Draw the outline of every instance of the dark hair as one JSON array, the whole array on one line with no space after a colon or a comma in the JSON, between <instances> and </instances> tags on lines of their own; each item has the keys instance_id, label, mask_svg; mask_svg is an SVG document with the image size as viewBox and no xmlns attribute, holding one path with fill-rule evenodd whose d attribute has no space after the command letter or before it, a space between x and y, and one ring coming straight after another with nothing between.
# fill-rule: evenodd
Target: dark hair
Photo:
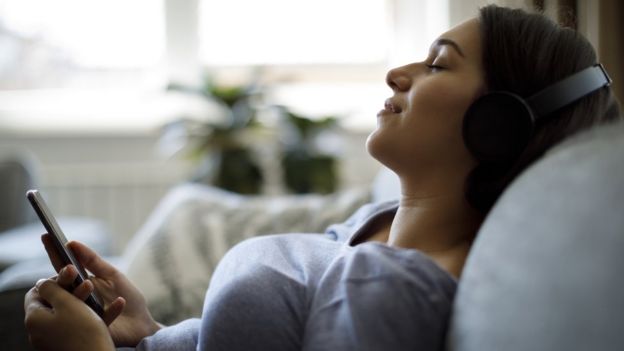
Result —
<instances>
[{"instance_id":1,"label":"dark hair","mask_svg":"<svg viewBox=\"0 0 624 351\"><path fill-rule=\"evenodd\" d=\"M483 64L487 90L492 91L502 90L512 92L526 98L548 86L578 71L597 63L596 53L591 45L582 35L571 29L562 27L541 14L528 13L522 10L505 8L491 5L480 9L480 23L483 46ZM615 120L621 118L617 101L610 90L607 86L555 112L551 115L538 121L534 134L525 150L516 158L507 162L494 164L482 163L476 166L468 176L466 186L466 197L470 204L483 214L487 214L499 196L517 175L542 155L551 147L572 134L597 124Z\"/></svg>"}]
</instances>

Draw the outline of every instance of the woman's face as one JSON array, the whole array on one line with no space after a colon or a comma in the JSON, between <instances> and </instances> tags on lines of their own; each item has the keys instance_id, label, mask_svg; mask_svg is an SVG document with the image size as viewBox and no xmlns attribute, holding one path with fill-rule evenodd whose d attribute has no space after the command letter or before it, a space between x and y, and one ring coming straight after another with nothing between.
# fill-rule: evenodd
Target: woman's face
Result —
<instances>
[{"instance_id":1,"label":"woman's face","mask_svg":"<svg viewBox=\"0 0 624 351\"><path fill-rule=\"evenodd\" d=\"M367 147L370 154L400 175L421 177L427 174L435 176L447 172L467 172L475 166L476 162L464 146L462 135L462 122L464 114L472 102L483 93L485 86L482 64L481 43L479 24L478 19L472 19L457 26L440 36L432 45L426 61L413 63L389 70L386 80L394 95L386 100L383 109L377 114L377 127L368 138Z\"/></svg>"}]
</instances>

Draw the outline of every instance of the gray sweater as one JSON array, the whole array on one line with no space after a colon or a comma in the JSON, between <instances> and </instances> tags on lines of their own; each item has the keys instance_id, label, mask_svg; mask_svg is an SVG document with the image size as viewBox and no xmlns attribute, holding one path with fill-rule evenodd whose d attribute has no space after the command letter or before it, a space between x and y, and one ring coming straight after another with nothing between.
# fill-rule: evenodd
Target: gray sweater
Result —
<instances>
[{"instance_id":1,"label":"gray sweater","mask_svg":"<svg viewBox=\"0 0 624 351\"><path fill-rule=\"evenodd\" d=\"M377 242L367 242L352 246L353 241L365 233L370 223L383 213L396 211L397 202L365 205L345 222L330 226L324 234L286 234L258 237L240 243L227 253L215 271L206 295L201 319L191 319L163 329L140 342L136 350L154 351L159 350L274 350L441 350L456 286L454 278L419 251L388 246Z\"/></svg>"}]
</instances>

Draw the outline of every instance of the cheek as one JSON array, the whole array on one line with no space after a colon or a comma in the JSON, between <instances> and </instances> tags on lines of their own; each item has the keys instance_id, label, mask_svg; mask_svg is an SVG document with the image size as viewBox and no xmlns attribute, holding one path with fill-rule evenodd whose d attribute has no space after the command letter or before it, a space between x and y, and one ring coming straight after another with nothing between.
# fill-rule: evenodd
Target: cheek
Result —
<instances>
[{"instance_id":1,"label":"cheek","mask_svg":"<svg viewBox=\"0 0 624 351\"><path fill-rule=\"evenodd\" d=\"M413 88L407 97L407 107L404 114L400 118L386 120L368 137L367 148L370 154L392 169L396 171L408 164L430 167L437 164L459 164L471 158L464 144L461 129L465 112L473 101L482 93L477 80L470 84L469 76L462 80L453 79L424 81Z\"/></svg>"},{"instance_id":2,"label":"cheek","mask_svg":"<svg viewBox=\"0 0 624 351\"><path fill-rule=\"evenodd\" d=\"M449 79L441 79L433 80L410 92L409 101L409 111L404 120L404 129L414 132L414 147L426 148L430 153L438 155L446 154L452 157L462 157L465 152L465 147L462 134L462 126L465 113L470 105L481 92L479 81L467 75L463 77L449 77Z\"/></svg>"},{"instance_id":3,"label":"cheek","mask_svg":"<svg viewBox=\"0 0 624 351\"><path fill-rule=\"evenodd\" d=\"M478 94L478 89L460 81L452 80L433 83L411 93L409 100L409 116L406 116L406 123L415 124L415 127L427 127L439 131L434 135L441 136L447 134L456 135L457 127L461 127L465 112Z\"/></svg>"}]
</instances>

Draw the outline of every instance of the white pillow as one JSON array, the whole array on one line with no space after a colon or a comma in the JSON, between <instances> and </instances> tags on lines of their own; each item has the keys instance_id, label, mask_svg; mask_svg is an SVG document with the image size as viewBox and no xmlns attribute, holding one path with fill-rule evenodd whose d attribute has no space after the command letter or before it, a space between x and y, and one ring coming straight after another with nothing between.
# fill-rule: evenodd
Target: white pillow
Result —
<instances>
[{"instance_id":1,"label":"white pillow","mask_svg":"<svg viewBox=\"0 0 624 351\"><path fill-rule=\"evenodd\" d=\"M330 195L308 195L273 197L238 195L215 188L196 184L184 184L174 189L164 198L143 227L130 243L123 256L123 268L130 280L134 282L144 294L151 312L156 320L166 324L201 315L204 296L213 270L227 250L242 240L259 235L286 233L322 233L329 224L342 222L361 206L370 201L370 191L366 189L353 189Z\"/></svg>"}]
</instances>

